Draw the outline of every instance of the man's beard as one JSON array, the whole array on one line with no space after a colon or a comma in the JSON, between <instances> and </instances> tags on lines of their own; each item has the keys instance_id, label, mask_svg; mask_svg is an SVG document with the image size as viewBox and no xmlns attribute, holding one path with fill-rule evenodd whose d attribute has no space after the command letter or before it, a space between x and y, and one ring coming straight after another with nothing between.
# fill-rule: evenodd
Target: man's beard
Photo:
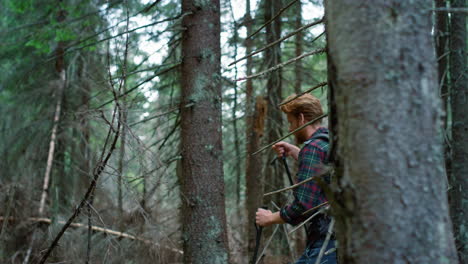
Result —
<instances>
[{"instance_id":1,"label":"man's beard","mask_svg":"<svg viewBox=\"0 0 468 264\"><path fill-rule=\"evenodd\" d=\"M300 145L304 143L307 139L304 134L303 131L298 131L294 134L295 140L296 145Z\"/></svg>"}]
</instances>

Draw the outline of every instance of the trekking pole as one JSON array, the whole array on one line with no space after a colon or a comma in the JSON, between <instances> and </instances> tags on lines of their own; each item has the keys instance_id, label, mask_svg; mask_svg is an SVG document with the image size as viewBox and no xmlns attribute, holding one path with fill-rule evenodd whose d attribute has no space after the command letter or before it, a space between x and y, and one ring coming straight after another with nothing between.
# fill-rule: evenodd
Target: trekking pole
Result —
<instances>
[{"instance_id":1,"label":"trekking pole","mask_svg":"<svg viewBox=\"0 0 468 264\"><path fill-rule=\"evenodd\" d=\"M257 260L257 257L261 240L261 238L263 227L258 225L255 223L254 223L256 231L256 243L253 258L252 256L251 264L255 264ZM264 209L268 209L267 206L263 206L260 208Z\"/></svg>"},{"instance_id":2,"label":"trekking pole","mask_svg":"<svg viewBox=\"0 0 468 264\"><path fill-rule=\"evenodd\" d=\"M284 154L281 158L287 174L290 184L291 185L293 185L293 182L290 170L289 171L289 167L286 160L286 156Z\"/></svg>"}]
</instances>

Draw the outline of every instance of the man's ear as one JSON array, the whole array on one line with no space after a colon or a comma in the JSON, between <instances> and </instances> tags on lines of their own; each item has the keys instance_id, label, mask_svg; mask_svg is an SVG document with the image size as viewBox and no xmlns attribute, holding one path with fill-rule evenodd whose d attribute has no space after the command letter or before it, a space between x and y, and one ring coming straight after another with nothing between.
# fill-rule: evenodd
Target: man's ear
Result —
<instances>
[{"instance_id":1,"label":"man's ear","mask_svg":"<svg viewBox=\"0 0 468 264\"><path fill-rule=\"evenodd\" d=\"M299 116L299 121L300 125L306 124L305 123L305 118L303 113L300 113Z\"/></svg>"}]
</instances>

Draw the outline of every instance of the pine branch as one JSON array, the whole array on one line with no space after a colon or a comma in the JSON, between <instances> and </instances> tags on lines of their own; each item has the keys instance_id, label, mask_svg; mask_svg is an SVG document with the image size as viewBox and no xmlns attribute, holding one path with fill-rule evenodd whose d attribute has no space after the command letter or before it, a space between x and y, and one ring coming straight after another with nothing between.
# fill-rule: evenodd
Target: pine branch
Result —
<instances>
[{"instance_id":1,"label":"pine branch","mask_svg":"<svg viewBox=\"0 0 468 264\"><path fill-rule=\"evenodd\" d=\"M241 81L258 77L286 66L299 60L304 58L305 57L318 54L325 53L326 51L326 49L320 49L305 53L297 57L280 64L279 64L264 71L253 75L244 77L236 80L237 81Z\"/></svg>"},{"instance_id":2,"label":"pine branch","mask_svg":"<svg viewBox=\"0 0 468 264\"><path fill-rule=\"evenodd\" d=\"M295 35L308 28L313 26L324 22L323 18L319 20L306 25L275 41L258 50L255 51L229 64L228 66L230 66L236 63L253 56L287 39ZM318 37L311 41L312 42L313 42L319 37L323 35L323 33L321 33Z\"/></svg>"}]
</instances>

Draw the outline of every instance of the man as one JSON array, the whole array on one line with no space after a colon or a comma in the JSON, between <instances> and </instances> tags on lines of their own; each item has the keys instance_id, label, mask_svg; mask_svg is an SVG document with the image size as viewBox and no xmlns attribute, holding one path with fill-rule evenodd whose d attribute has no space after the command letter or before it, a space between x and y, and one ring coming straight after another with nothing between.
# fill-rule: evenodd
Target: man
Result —
<instances>
[{"instance_id":1,"label":"man","mask_svg":"<svg viewBox=\"0 0 468 264\"><path fill-rule=\"evenodd\" d=\"M297 175L297 181L300 182L323 172L324 165L327 161L327 155L329 147L328 136L328 129L321 126L321 121L317 121L294 133L297 144L305 143L301 149L294 145L284 142L280 142L274 145L273 148L279 156L290 156L299 161L299 167ZM293 192L294 200L285 206L279 211L274 213L269 210L259 209L256 214L256 223L261 226L268 226L274 224L280 224L287 223L296 225L304 221L316 211L304 216L304 212L327 201L324 193L316 181L312 180L295 188ZM309 94L305 94L281 106L281 110L286 113L289 124L289 130L292 131L323 114L322 108L319 100L315 97ZM306 224L308 232L307 237L307 246L304 253L295 264L315 264L327 233L330 221L329 217L323 214L319 214ZM330 250L334 252L323 256L320 263L332 264L336 263L336 251ZM335 242L332 238L327 247L327 251L335 247ZM294 94L285 99L285 102L297 96Z\"/></svg>"}]
</instances>

